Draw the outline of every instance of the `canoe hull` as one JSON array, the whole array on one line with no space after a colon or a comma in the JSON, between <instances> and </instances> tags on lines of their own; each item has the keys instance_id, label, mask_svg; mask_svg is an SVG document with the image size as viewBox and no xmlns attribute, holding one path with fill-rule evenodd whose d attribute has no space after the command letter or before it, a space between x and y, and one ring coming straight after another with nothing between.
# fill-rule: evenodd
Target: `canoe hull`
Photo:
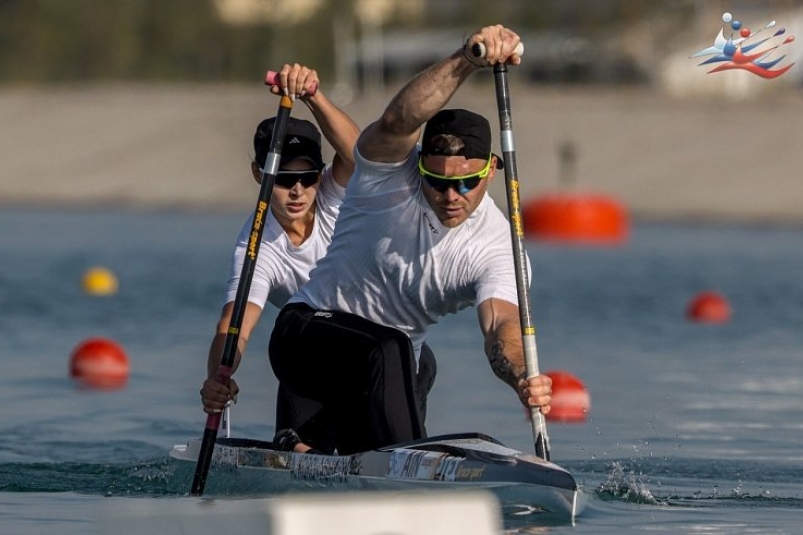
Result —
<instances>
[{"instance_id":1,"label":"canoe hull","mask_svg":"<svg viewBox=\"0 0 803 535\"><path fill-rule=\"evenodd\" d=\"M502 503L524 506L550 513L573 518L580 512L581 506L578 486L571 474L561 467L530 454L509 448L490 437L476 433L444 435L351 455L334 456L275 451L270 442L249 439L219 438L216 443L205 491L207 495L251 494L298 492L307 489L429 490L462 489L489 489ZM179 469L194 471L200 449L200 439L193 439L186 445L175 446L169 455Z\"/></svg>"}]
</instances>

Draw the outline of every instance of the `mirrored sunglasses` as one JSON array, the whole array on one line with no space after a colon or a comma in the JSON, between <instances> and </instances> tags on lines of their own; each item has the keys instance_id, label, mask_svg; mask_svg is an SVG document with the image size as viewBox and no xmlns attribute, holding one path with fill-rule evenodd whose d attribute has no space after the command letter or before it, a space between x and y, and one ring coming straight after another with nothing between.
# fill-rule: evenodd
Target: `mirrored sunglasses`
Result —
<instances>
[{"instance_id":1,"label":"mirrored sunglasses","mask_svg":"<svg viewBox=\"0 0 803 535\"><path fill-rule=\"evenodd\" d=\"M466 175L452 176L439 175L428 170L423 167L422 157L419 157L418 165L420 174L425 180L428 185L440 193L446 193L449 188L453 188L458 194L464 195L477 187L482 179L486 178L489 174L492 160L490 156L483 169L478 172Z\"/></svg>"}]
</instances>

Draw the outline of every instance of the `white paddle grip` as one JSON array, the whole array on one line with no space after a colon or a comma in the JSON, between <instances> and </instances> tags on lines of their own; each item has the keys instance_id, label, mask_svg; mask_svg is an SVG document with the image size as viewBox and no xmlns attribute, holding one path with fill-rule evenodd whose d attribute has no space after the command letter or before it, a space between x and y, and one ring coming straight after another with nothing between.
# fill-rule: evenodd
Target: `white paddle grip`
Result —
<instances>
[{"instance_id":1,"label":"white paddle grip","mask_svg":"<svg viewBox=\"0 0 803 535\"><path fill-rule=\"evenodd\" d=\"M476 43L471 47L472 54L476 57L480 58L484 58L486 54L486 46L482 43ZM520 41L514 51L514 52L520 56L523 56L524 46Z\"/></svg>"}]
</instances>

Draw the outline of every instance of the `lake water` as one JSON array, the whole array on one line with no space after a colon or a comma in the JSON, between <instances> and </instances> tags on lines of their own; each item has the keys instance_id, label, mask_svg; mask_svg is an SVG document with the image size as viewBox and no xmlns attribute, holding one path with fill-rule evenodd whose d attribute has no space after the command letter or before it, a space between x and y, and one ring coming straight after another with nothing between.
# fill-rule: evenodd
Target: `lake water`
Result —
<instances>
[{"instance_id":1,"label":"lake water","mask_svg":"<svg viewBox=\"0 0 803 535\"><path fill-rule=\"evenodd\" d=\"M573 472L589 502L576 524L541 527L538 516L511 509L502 510L507 533L799 533L803 522L803 417L803 233L802 229L643 224L634 226L629 244L615 248L583 248L527 243L533 269L532 300L541 370L566 369L584 381L591 395L591 411L583 424L548 422L553 460ZM245 215L47 211L4 208L0 213L0 359L0 400L5 415L0 426L0 534L97 534L97 512L110 503L185 503L190 483L171 479L167 451L201 434L206 420L197 395L228 272L230 251ZM512 392L490 374L473 310L444 319L429 338L441 366L431 399L427 425L431 434L479 430L521 450L532 451L530 428ZM269 328L276 313L266 312L237 377L242 390L232 421L236 435L271 439L276 383L265 358ZM69 354L78 343L93 336L111 337L124 347L132 363L128 386L118 391L95 391L77 387L68 376ZM683 314L690 299L704 289L722 292L733 306L733 319L723 326L689 323ZM86 295L79 284L85 271L96 264L110 268L120 280L120 291L110 298Z\"/></svg>"}]
</instances>

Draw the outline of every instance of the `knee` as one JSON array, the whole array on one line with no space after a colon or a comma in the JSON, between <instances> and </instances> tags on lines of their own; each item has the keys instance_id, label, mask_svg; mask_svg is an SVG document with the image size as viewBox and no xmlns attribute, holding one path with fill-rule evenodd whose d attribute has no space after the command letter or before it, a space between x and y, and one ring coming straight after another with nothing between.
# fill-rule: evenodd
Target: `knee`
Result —
<instances>
[{"instance_id":1,"label":"knee","mask_svg":"<svg viewBox=\"0 0 803 535\"><path fill-rule=\"evenodd\" d=\"M414 352L409 338L406 334L399 332L387 332L376 339L376 348L373 353L375 358L381 359L387 361L403 362L407 359L414 363Z\"/></svg>"},{"instance_id":2,"label":"knee","mask_svg":"<svg viewBox=\"0 0 803 535\"><path fill-rule=\"evenodd\" d=\"M430 392L433 386L437 372L437 363L434 354L428 345L424 342L420 352L416 377L417 386L420 393L425 396Z\"/></svg>"}]
</instances>

